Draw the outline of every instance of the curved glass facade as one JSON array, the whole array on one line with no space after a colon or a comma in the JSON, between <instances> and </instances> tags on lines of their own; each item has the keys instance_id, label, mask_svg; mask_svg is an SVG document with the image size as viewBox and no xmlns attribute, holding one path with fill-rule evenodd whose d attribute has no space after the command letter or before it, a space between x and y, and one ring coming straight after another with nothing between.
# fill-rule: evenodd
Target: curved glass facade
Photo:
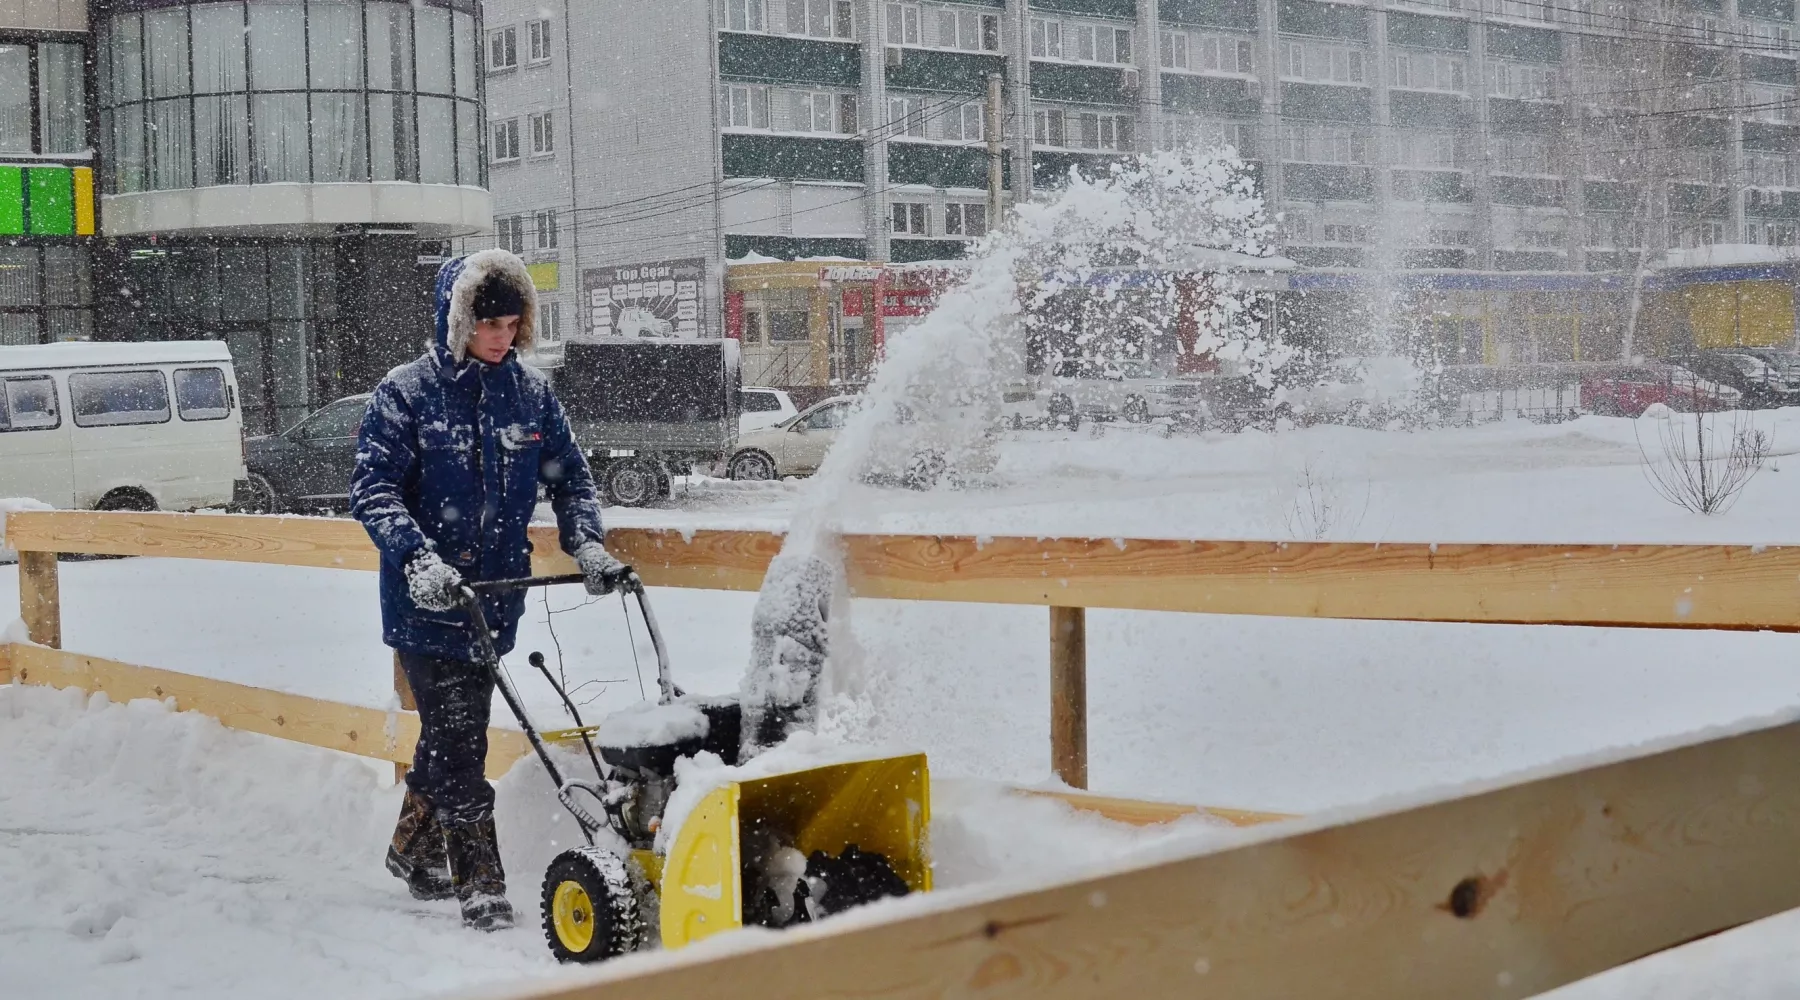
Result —
<instances>
[{"instance_id":1,"label":"curved glass facade","mask_svg":"<svg viewBox=\"0 0 1800 1000\"><path fill-rule=\"evenodd\" d=\"M486 186L477 21L473 7L363 0L255 1L164 6L109 17L99 25L98 66L104 192L112 194L221 185L393 181Z\"/></svg>"}]
</instances>

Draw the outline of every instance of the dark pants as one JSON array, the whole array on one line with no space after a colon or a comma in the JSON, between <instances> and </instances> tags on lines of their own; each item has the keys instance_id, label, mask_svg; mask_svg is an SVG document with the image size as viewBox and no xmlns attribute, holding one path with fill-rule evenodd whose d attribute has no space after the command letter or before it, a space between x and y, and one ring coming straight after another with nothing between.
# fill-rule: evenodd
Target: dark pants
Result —
<instances>
[{"instance_id":1,"label":"dark pants","mask_svg":"<svg viewBox=\"0 0 1800 1000\"><path fill-rule=\"evenodd\" d=\"M399 652L399 660L413 694L421 723L421 733L407 778L408 786L431 801L440 819L450 822L476 821L492 813L495 793L483 774L494 682L486 668L477 663Z\"/></svg>"}]
</instances>

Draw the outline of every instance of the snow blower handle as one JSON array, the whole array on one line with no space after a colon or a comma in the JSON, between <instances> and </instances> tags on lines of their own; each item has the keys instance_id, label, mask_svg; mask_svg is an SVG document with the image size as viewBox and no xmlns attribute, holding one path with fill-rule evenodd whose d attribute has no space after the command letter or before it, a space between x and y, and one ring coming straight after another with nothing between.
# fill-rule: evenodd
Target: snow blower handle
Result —
<instances>
[{"instance_id":1,"label":"snow blower handle","mask_svg":"<svg viewBox=\"0 0 1800 1000\"><path fill-rule=\"evenodd\" d=\"M684 693L672 681L670 661L662 634L647 596L647 589L638 575L628 566L619 590L636 596L641 614L650 636L657 662L657 677L661 704L667 704ZM464 585L472 599L475 594L523 589L541 585L585 583L585 576L579 573L528 577L500 580L469 582Z\"/></svg>"}]
</instances>

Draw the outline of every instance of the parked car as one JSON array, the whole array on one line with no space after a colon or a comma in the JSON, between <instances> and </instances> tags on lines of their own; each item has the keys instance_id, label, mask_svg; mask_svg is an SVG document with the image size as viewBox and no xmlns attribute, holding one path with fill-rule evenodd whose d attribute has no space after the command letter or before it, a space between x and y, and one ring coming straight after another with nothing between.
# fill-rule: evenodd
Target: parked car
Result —
<instances>
[{"instance_id":1,"label":"parked car","mask_svg":"<svg viewBox=\"0 0 1800 1000\"><path fill-rule=\"evenodd\" d=\"M1349 357L1327 362L1302 361L1283 367L1269 402L1277 414L1302 423L1358 423L1368 421L1384 421L1394 414L1409 411L1418 403L1420 380L1418 369L1409 359L1392 357Z\"/></svg>"},{"instance_id":2,"label":"parked car","mask_svg":"<svg viewBox=\"0 0 1800 1000\"><path fill-rule=\"evenodd\" d=\"M1159 418L1203 422L1210 413L1200 381L1159 375L1149 363L1136 359L1117 360L1078 358L1065 360L1043 379L1040 391L1046 414L1056 423L1074 427L1084 419L1115 420L1142 424Z\"/></svg>"},{"instance_id":3,"label":"parked car","mask_svg":"<svg viewBox=\"0 0 1800 1000\"><path fill-rule=\"evenodd\" d=\"M281 433L250 438L245 442L248 488L240 500L240 508L253 513L275 513L293 510L348 510L350 481L354 469L358 434L371 394L363 394L337 399Z\"/></svg>"},{"instance_id":4,"label":"parked car","mask_svg":"<svg viewBox=\"0 0 1800 1000\"><path fill-rule=\"evenodd\" d=\"M1597 415L1639 417L1652 405L1661 404L1680 412L1707 412L1737 408L1742 403L1742 395L1737 389L1709 380L1682 366L1657 364L1626 367L1584 377L1581 384L1581 403L1586 410Z\"/></svg>"},{"instance_id":5,"label":"parked car","mask_svg":"<svg viewBox=\"0 0 1800 1000\"><path fill-rule=\"evenodd\" d=\"M740 434L771 427L796 415L798 411L788 393L783 390L766 387L745 387L740 392L740 406L739 428Z\"/></svg>"},{"instance_id":6,"label":"parked car","mask_svg":"<svg viewBox=\"0 0 1800 1000\"><path fill-rule=\"evenodd\" d=\"M1704 378L1735 389L1742 395L1742 406L1748 408L1772 408L1800 403L1800 365L1796 365L1791 357L1749 349L1730 349L1704 352L1672 359L1678 365Z\"/></svg>"},{"instance_id":7,"label":"parked car","mask_svg":"<svg viewBox=\"0 0 1800 1000\"><path fill-rule=\"evenodd\" d=\"M895 483L916 489L929 489L949 472L990 472L994 465L993 434L998 414L979 414L985 432L968 441L954 418L941 421L918 420L903 408L898 419L876 429L868 465L862 472L865 482ZM775 426L742 436L726 467L728 477L738 480L767 480L815 474L860 401L857 397L841 396L826 399Z\"/></svg>"},{"instance_id":8,"label":"parked car","mask_svg":"<svg viewBox=\"0 0 1800 1000\"><path fill-rule=\"evenodd\" d=\"M222 340L135 343L68 343L0 347L0 496L27 497L55 507L112 510L190 509L228 505L245 470L242 415L230 352Z\"/></svg>"}]
</instances>

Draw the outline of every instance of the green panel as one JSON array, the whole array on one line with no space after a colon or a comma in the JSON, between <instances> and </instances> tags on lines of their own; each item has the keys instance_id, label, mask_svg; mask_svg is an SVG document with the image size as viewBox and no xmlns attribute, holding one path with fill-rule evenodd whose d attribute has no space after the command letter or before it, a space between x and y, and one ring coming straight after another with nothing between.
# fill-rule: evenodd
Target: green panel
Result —
<instances>
[{"instance_id":1,"label":"green panel","mask_svg":"<svg viewBox=\"0 0 1800 1000\"><path fill-rule=\"evenodd\" d=\"M889 255L891 262L906 263L921 261L962 259L967 253L968 243L957 240L936 240L901 238L892 238L889 244Z\"/></svg>"},{"instance_id":2,"label":"green panel","mask_svg":"<svg viewBox=\"0 0 1800 1000\"><path fill-rule=\"evenodd\" d=\"M1166 73L1160 76L1164 106L1173 111L1194 111L1233 115L1257 115L1260 111L1260 101L1249 96L1247 81L1237 79Z\"/></svg>"},{"instance_id":3,"label":"green panel","mask_svg":"<svg viewBox=\"0 0 1800 1000\"><path fill-rule=\"evenodd\" d=\"M786 136L727 134L721 137L723 173L727 177L769 177L789 179L811 179L859 182L863 180L863 152L861 144L853 139L817 139Z\"/></svg>"},{"instance_id":4,"label":"green panel","mask_svg":"<svg viewBox=\"0 0 1800 1000\"><path fill-rule=\"evenodd\" d=\"M73 173L70 169L63 167L34 167L26 170L29 195L29 229L32 234L45 235L74 235Z\"/></svg>"},{"instance_id":5,"label":"green panel","mask_svg":"<svg viewBox=\"0 0 1800 1000\"><path fill-rule=\"evenodd\" d=\"M1461 128L1472 124L1472 102L1453 94L1415 91L1391 90L1390 95L1390 115L1393 125L1434 128Z\"/></svg>"},{"instance_id":6,"label":"green panel","mask_svg":"<svg viewBox=\"0 0 1800 1000\"><path fill-rule=\"evenodd\" d=\"M1159 9L1159 18L1167 23L1222 27L1250 31L1256 30L1258 25L1258 5L1255 0L1163 0Z\"/></svg>"},{"instance_id":7,"label":"green panel","mask_svg":"<svg viewBox=\"0 0 1800 1000\"><path fill-rule=\"evenodd\" d=\"M922 184L934 187L954 187L987 189L988 157L985 148L891 141L888 150L888 182L895 185ZM1010 186L1011 163L1009 157L1002 159L1003 186Z\"/></svg>"},{"instance_id":8,"label":"green panel","mask_svg":"<svg viewBox=\"0 0 1800 1000\"><path fill-rule=\"evenodd\" d=\"M1032 155L1033 167L1033 182L1035 186L1047 188L1059 188L1067 182L1070 169L1074 168L1086 177L1098 177L1110 170L1112 165L1121 159L1120 155L1033 151Z\"/></svg>"},{"instance_id":9,"label":"green panel","mask_svg":"<svg viewBox=\"0 0 1800 1000\"><path fill-rule=\"evenodd\" d=\"M1739 0L1738 9L1739 16L1756 17L1784 21L1793 21L1795 12L1794 0Z\"/></svg>"},{"instance_id":10,"label":"green panel","mask_svg":"<svg viewBox=\"0 0 1800 1000\"><path fill-rule=\"evenodd\" d=\"M1673 183L1670 187L1668 198L1670 211L1685 213L1713 215L1729 215L1730 193L1727 189L1695 184Z\"/></svg>"},{"instance_id":11,"label":"green panel","mask_svg":"<svg viewBox=\"0 0 1800 1000\"><path fill-rule=\"evenodd\" d=\"M1004 58L996 55L914 48L905 48L901 66L889 66L885 72L888 88L969 94L985 94L988 73L1005 73Z\"/></svg>"},{"instance_id":12,"label":"green panel","mask_svg":"<svg viewBox=\"0 0 1800 1000\"><path fill-rule=\"evenodd\" d=\"M1590 211L1608 211L1623 212L1632 211L1638 208L1637 192L1633 186L1626 183L1589 180L1583 183L1583 196L1585 208Z\"/></svg>"},{"instance_id":13,"label":"green panel","mask_svg":"<svg viewBox=\"0 0 1800 1000\"><path fill-rule=\"evenodd\" d=\"M1407 268L1440 270L1469 268L1469 251L1452 249L1422 249L1406 251L1402 256L1402 266Z\"/></svg>"},{"instance_id":14,"label":"green panel","mask_svg":"<svg viewBox=\"0 0 1800 1000\"><path fill-rule=\"evenodd\" d=\"M1347 39L1366 42L1369 38L1368 13L1365 8L1313 2L1309 0L1280 0L1277 17L1280 31L1285 32Z\"/></svg>"},{"instance_id":15,"label":"green panel","mask_svg":"<svg viewBox=\"0 0 1800 1000\"><path fill-rule=\"evenodd\" d=\"M1136 0L1030 0L1029 6L1032 11L1054 12L1095 15L1133 20L1136 16Z\"/></svg>"},{"instance_id":16,"label":"green panel","mask_svg":"<svg viewBox=\"0 0 1800 1000\"><path fill-rule=\"evenodd\" d=\"M1438 17L1400 12L1389 12L1387 24L1388 41L1394 44L1443 49L1465 50L1469 48L1468 21L1457 18Z\"/></svg>"},{"instance_id":17,"label":"green panel","mask_svg":"<svg viewBox=\"0 0 1800 1000\"><path fill-rule=\"evenodd\" d=\"M1290 199L1308 201L1323 201L1368 200L1374 196L1373 174L1368 168L1353 166L1314 164L1287 164L1283 166L1284 196Z\"/></svg>"},{"instance_id":18,"label":"green panel","mask_svg":"<svg viewBox=\"0 0 1800 1000\"><path fill-rule=\"evenodd\" d=\"M1505 176L1492 176L1490 180L1494 204L1521 207L1561 207L1565 200L1555 185L1542 183L1536 178Z\"/></svg>"},{"instance_id":19,"label":"green panel","mask_svg":"<svg viewBox=\"0 0 1800 1000\"><path fill-rule=\"evenodd\" d=\"M1316 84L1284 83L1282 87L1282 113L1289 118L1355 123L1369 123L1372 119L1372 100L1370 91L1364 88Z\"/></svg>"},{"instance_id":20,"label":"green panel","mask_svg":"<svg viewBox=\"0 0 1800 1000\"><path fill-rule=\"evenodd\" d=\"M1415 200L1429 202L1467 203L1473 200L1473 191L1468 182L1467 174L1457 171L1412 171L1396 170L1393 175L1394 185L1397 192L1410 189L1414 197L1396 193L1403 200Z\"/></svg>"},{"instance_id":21,"label":"green panel","mask_svg":"<svg viewBox=\"0 0 1800 1000\"><path fill-rule=\"evenodd\" d=\"M1751 79L1791 87L1796 85L1796 64L1793 60L1750 55L1745 57L1744 62L1745 75Z\"/></svg>"},{"instance_id":22,"label":"green panel","mask_svg":"<svg viewBox=\"0 0 1800 1000\"><path fill-rule=\"evenodd\" d=\"M1560 36L1556 31L1500 25L1488 25L1486 29L1486 52L1491 56L1546 63L1555 63L1561 60Z\"/></svg>"},{"instance_id":23,"label":"green panel","mask_svg":"<svg viewBox=\"0 0 1800 1000\"><path fill-rule=\"evenodd\" d=\"M788 36L721 33L719 37L719 72L722 77L770 82L790 82L851 87L861 86L860 45Z\"/></svg>"},{"instance_id":24,"label":"green panel","mask_svg":"<svg viewBox=\"0 0 1800 1000\"><path fill-rule=\"evenodd\" d=\"M752 253L784 260L795 260L808 257L831 256L867 260L867 248L864 240L849 238L806 238L775 236L727 234L725 238L726 256L736 258Z\"/></svg>"},{"instance_id":25,"label":"green panel","mask_svg":"<svg viewBox=\"0 0 1800 1000\"><path fill-rule=\"evenodd\" d=\"M1135 102L1135 96L1125 89L1123 70L1106 67L1039 61L1032 61L1031 66L1031 91L1034 99L1128 106Z\"/></svg>"},{"instance_id":26,"label":"green panel","mask_svg":"<svg viewBox=\"0 0 1800 1000\"><path fill-rule=\"evenodd\" d=\"M1331 247L1283 247L1280 253L1302 265L1311 267L1362 268L1363 254L1360 249Z\"/></svg>"},{"instance_id":27,"label":"green panel","mask_svg":"<svg viewBox=\"0 0 1800 1000\"><path fill-rule=\"evenodd\" d=\"M24 176L22 167L0 165L0 235L19 235L25 233L24 198Z\"/></svg>"},{"instance_id":28,"label":"green panel","mask_svg":"<svg viewBox=\"0 0 1800 1000\"><path fill-rule=\"evenodd\" d=\"M1561 104L1491 98L1489 102L1489 117L1491 128L1497 132L1512 132L1542 135L1554 133L1562 127L1564 110Z\"/></svg>"}]
</instances>

